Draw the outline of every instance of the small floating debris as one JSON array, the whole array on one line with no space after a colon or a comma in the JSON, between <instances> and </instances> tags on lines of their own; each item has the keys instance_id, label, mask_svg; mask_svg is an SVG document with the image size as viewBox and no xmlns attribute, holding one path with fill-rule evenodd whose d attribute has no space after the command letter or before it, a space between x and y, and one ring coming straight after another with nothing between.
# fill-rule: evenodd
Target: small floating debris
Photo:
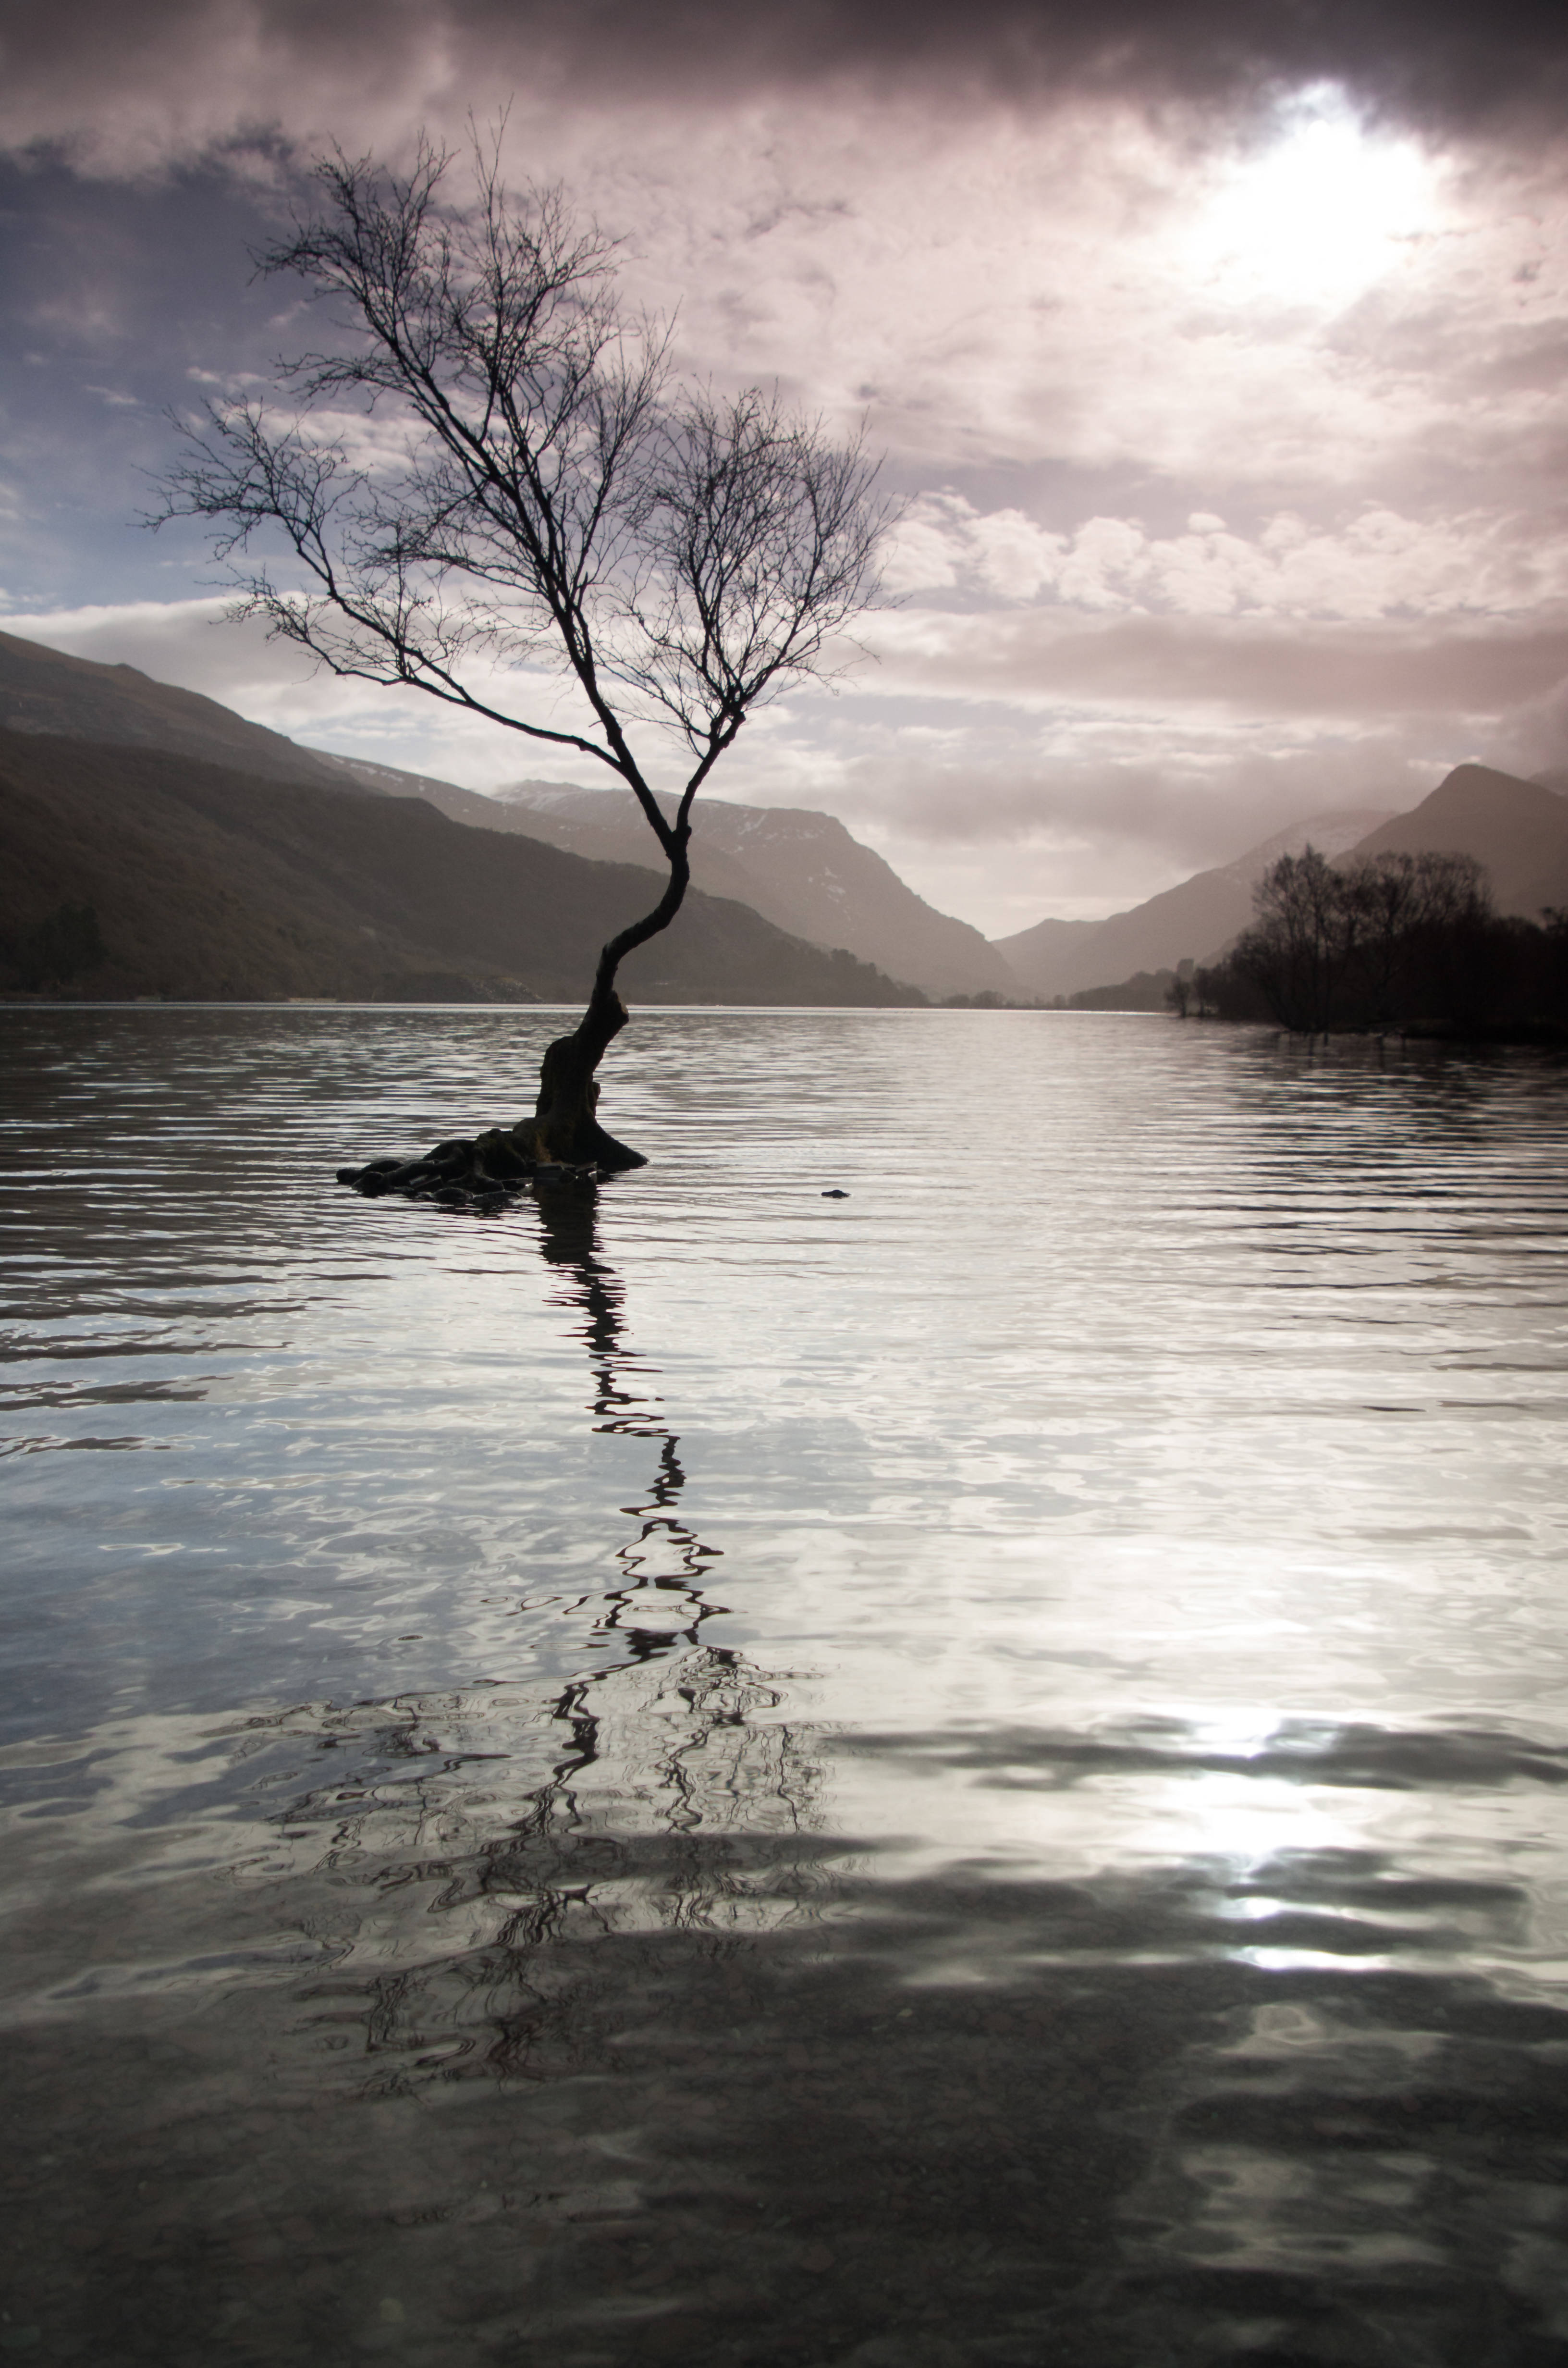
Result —
<instances>
[{"instance_id":1,"label":"small floating debris","mask_svg":"<svg viewBox=\"0 0 1568 2368\"><path fill-rule=\"evenodd\" d=\"M821 1198L844 1199L850 1197L847 1191L840 1188L829 1188L822 1192Z\"/></svg>"}]
</instances>

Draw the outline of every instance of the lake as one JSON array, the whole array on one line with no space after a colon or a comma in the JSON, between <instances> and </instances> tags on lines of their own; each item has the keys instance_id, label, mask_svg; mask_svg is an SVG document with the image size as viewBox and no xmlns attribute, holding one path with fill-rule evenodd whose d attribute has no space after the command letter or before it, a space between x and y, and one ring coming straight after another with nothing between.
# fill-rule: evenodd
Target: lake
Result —
<instances>
[{"instance_id":1,"label":"lake","mask_svg":"<svg viewBox=\"0 0 1568 2368\"><path fill-rule=\"evenodd\" d=\"M1545 2368L1568 2355L1568 1720L1562 1430L1568 1344L1568 1066L1548 1054L1286 1041L1261 1031L1095 1013L642 1011L605 1064L605 1121L652 1163L601 1188L536 1187L495 1216L355 1197L334 1169L521 1115L559 1012L149 1007L1 1011L8 1269L0 1858L8 2128L0 2349L49 2361L625 2368L666 2362L809 2368L1158 2368L1186 2362Z\"/></svg>"}]
</instances>

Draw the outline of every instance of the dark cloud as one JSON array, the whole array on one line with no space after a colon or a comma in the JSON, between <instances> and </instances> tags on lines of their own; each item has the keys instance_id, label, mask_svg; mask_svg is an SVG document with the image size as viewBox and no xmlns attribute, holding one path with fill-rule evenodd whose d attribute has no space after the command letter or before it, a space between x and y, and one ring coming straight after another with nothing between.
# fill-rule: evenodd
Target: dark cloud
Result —
<instances>
[{"instance_id":1,"label":"dark cloud","mask_svg":"<svg viewBox=\"0 0 1568 2368\"><path fill-rule=\"evenodd\" d=\"M1091 9L1066 0L795 0L795 5L737 12L727 0L692 0L654 10L613 0L518 10L502 1L452 10L449 23L506 38L524 21L552 55L594 76L651 72L669 78L798 84L836 74L941 75L949 85L1011 97L1058 94L1063 87L1200 101L1235 101L1259 91L1323 79L1344 80L1375 103L1404 114L1472 123L1507 113L1550 114L1568 91L1568 24L1561 6L1521 0L1481 9L1471 0L1098 0Z\"/></svg>"},{"instance_id":2,"label":"dark cloud","mask_svg":"<svg viewBox=\"0 0 1568 2368\"><path fill-rule=\"evenodd\" d=\"M851 80L937 91L954 108L970 99L1034 103L1076 95L1126 96L1162 105L1237 108L1315 81L1343 82L1376 110L1436 128L1561 130L1568 110L1568 13L1554 0L790 0L790 5L737 9L732 0L338 0L328 9L312 0L69 0L63 6L14 12L0 54L6 138L23 139L29 105L44 135L59 135L74 104L85 119L130 97L162 99L169 138L212 128L200 105L202 79L224 85L237 121L264 121L311 108L312 85L354 86L363 100L416 98L417 86L477 95L554 87L578 103L736 97Z\"/></svg>"}]
</instances>

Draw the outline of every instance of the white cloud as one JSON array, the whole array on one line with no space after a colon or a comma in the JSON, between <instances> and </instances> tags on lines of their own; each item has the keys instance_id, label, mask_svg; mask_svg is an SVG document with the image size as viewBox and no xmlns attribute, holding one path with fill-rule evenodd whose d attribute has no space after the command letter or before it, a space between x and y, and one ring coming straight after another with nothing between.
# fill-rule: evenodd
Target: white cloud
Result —
<instances>
[{"instance_id":1,"label":"white cloud","mask_svg":"<svg viewBox=\"0 0 1568 2368\"><path fill-rule=\"evenodd\" d=\"M252 134L226 152L235 171L261 163L273 178L332 137L403 156L418 122L461 142L466 109L510 100L513 169L567 180L583 204L629 238L628 268L638 293L679 314L683 349L697 369L724 377L780 374L837 419L869 404L879 436L923 464L1064 461L1204 476L1220 491L1231 484L1345 483L1421 461L1435 438L1482 430L1487 444L1562 416L1562 387L1490 388L1482 422L1469 417L1456 369L1561 315L1562 194L1547 173L1434 182L1419 237L1361 236L1355 283L1284 302L1266 286L1244 305L1218 295L1199 233L1270 161L1213 122L1200 141L1184 118L1167 138L1142 109L1110 96L1006 113L916 91L869 101L860 87L766 94L734 108L671 97L562 105L537 75L501 66L458 74L449 44L399 36L370 60L324 36L308 82L290 68L287 41L259 42L253 20L213 10L191 57L142 62L131 90L97 91L80 62L11 126L13 138L74 124L98 170L127 171ZM1376 183L1386 147L1341 120L1315 222L1358 154ZM1287 163L1312 133L1285 124L1278 152ZM1335 214L1336 252L1362 233ZM1256 216L1265 265L1278 241Z\"/></svg>"},{"instance_id":2,"label":"white cloud","mask_svg":"<svg viewBox=\"0 0 1568 2368\"><path fill-rule=\"evenodd\" d=\"M1393 716L1495 722L1524 701L1540 700L1568 677L1568 613L1545 609L1506 624L1391 622L1294 626L1278 620L1131 613L1096 621L1063 609L1029 608L979 615L914 611L880 612L864 637L882 664L871 681L879 696L1014 702L1026 707L1206 717L1215 730L1229 717L1331 718L1348 727Z\"/></svg>"},{"instance_id":3,"label":"white cloud","mask_svg":"<svg viewBox=\"0 0 1568 2368\"><path fill-rule=\"evenodd\" d=\"M1083 610L1350 621L1397 617L1520 617L1543 603L1568 600L1568 541L1540 538L1528 515L1481 512L1419 520L1370 503L1339 525L1312 527L1298 511L1276 511L1251 538L1230 531L1216 514L1193 513L1183 534L1155 537L1136 518L1094 517L1066 534L1046 530L1014 508L982 514L964 496L947 491L919 497L901 521L889 574L892 589L903 594L953 587L1017 602L1040 598Z\"/></svg>"}]
</instances>

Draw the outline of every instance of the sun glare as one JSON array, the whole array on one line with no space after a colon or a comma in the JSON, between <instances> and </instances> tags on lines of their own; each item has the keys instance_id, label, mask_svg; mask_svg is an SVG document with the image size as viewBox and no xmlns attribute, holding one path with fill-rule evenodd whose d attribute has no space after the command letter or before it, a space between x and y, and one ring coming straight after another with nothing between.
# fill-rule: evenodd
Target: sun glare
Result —
<instances>
[{"instance_id":1,"label":"sun glare","mask_svg":"<svg viewBox=\"0 0 1568 2368\"><path fill-rule=\"evenodd\" d=\"M1437 223L1437 176L1433 164L1415 142L1366 131L1340 93L1320 90L1301 96L1282 117L1279 135L1271 146L1231 168L1204 206L1186 243L1189 266L1209 292L1232 301L1341 306L1395 268L1415 238Z\"/></svg>"}]
</instances>

